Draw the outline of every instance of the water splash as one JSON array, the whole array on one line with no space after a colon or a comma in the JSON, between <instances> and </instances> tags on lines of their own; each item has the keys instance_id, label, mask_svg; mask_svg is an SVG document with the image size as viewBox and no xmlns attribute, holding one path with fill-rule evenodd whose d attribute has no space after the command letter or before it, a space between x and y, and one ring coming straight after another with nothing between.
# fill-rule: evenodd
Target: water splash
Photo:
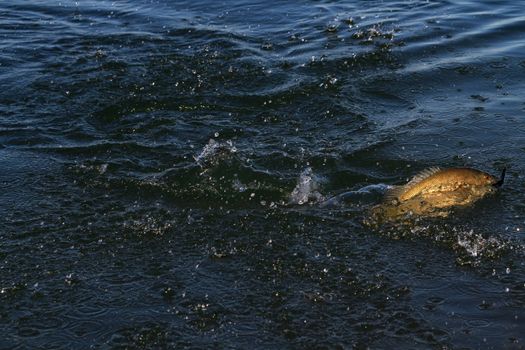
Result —
<instances>
[{"instance_id":1,"label":"water splash","mask_svg":"<svg viewBox=\"0 0 525 350\"><path fill-rule=\"evenodd\" d=\"M309 167L303 170L298 179L296 186L290 195L289 203L302 205L310 202L318 202L324 200L323 195L319 191L319 181L318 177L314 174L312 169L313 168Z\"/></svg>"},{"instance_id":2,"label":"water splash","mask_svg":"<svg viewBox=\"0 0 525 350\"><path fill-rule=\"evenodd\" d=\"M473 257L478 257L483 249L483 241L475 238L473 241L472 237L475 235L472 229L464 234L458 235L457 243L460 247L464 248L467 253Z\"/></svg>"},{"instance_id":3,"label":"water splash","mask_svg":"<svg viewBox=\"0 0 525 350\"><path fill-rule=\"evenodd\" d=\"M208 164L216 164L222 158L226 157L231 154L235 154L237 152L237 148L233 144L232 140L228 140L224 142L219 142L214 139L210 139L208 143L204 147L199 155L193 157L199 166L203 167Z\"/></svg>"},{"instance_id":4,"label":"water splash","mask_svg":"<svg viewBox=\"0 0 525 350\"><path fill-rule=\"evenodd\" d=\"M515 249L520 246L507 239L497 236L484 237L482 234L477 233L476 234L472 228L470 231L463 231L453 230L457 238L455 248L458 254L459 252L458 261L461 264L478 265L482 259L493 259L498 257L505 252Z\"/></svg>"},{"instance_id":5,"label":"water splash","mask_svg":"<svg viewBox=\"0 0 525 350\"><path fill-rule=\"evenodd\" d=\"M440 219L432 219L428 218L409 222L398 222L394 225L381 227L379 233L394 239L430 239L436 244L448 247L454 251L456 256L456 261L459 265L478 266L488 261L494 261L513 251L517 254L523 255L523 244L513 239L494 232L477 232L464 224L449 224Z\"/></svg>"}]
</instances>

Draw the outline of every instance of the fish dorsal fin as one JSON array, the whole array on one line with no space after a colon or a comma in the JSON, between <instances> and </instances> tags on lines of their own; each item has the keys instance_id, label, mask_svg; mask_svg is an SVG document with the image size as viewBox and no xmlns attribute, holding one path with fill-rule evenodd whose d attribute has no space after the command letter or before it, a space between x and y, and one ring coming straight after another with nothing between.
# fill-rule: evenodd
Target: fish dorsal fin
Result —
<instances>
[{"instance_id":1,"label":"fish dorsal fin","mask_svg":"<svg viewBox=\"0 0 525 350\"><path fill-rule=\"evenodd\" d=\"M442 168L435 166L437 167L431 167L424 170L415 175L405 186L412 186L419 183L424 180L442 170L440 169Z\"/></svg>"},{"instance_id":2,"label":"fish dorsal fin","mask_svg":"<svg viewBox=\"0 0 525 350\"><path fill-rule=\"evenodd\" d=\"M430 167L420 172L413 177L407 184L399 186L395 186L386 193L384 199L386 201L399 201L400 194L401 195L411 187L419 183L424 180L442 170L438 167Z\"/></svg>"}]
</instances>

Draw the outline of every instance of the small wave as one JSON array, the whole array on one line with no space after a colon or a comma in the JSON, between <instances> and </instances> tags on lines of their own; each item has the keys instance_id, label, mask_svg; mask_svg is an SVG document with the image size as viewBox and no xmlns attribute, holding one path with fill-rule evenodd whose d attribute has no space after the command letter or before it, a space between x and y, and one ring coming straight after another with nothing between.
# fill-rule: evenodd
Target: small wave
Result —
<instances>
[{"instance_id":1,"label":"small wave","mask_svg":"<svg viewBox=\"0 0 525 350\"><path fill-rule=\"evenodd\" d=\"M391 186L384 184L371 184L363 187L357 190L349 191L342 193L327 199L320 204L321 207L335 207L342 206L345 204L371 204L376 202Z\"/></svg>"}]
</instances>

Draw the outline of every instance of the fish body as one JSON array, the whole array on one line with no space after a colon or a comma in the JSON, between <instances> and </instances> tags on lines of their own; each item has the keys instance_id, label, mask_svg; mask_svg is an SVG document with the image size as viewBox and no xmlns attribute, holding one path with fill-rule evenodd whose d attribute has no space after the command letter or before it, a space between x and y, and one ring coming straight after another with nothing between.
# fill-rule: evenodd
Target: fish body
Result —
<instances>
[{"instance_id":1,"label":"fish body","mask_svg":"<svg viewBox=\"0 0 525 350\"><path fill-rule=\"evenodd\" d=\"M436 167L425 170L418 174L409 182L405 185L396 187L387 193L386 199L395 199L400 202L406 201L418 196L430 198L434 195L441 199L448 194L454 196L455 191L461 191L468 190L481 196L486 192L490 192L495 189L494 184L498 183L498 179L487 173L476 169L464 168L455 168L443 169Z\"/></svg>"},{"instance_id":2,"label":"fish body","mask_svg":"<svg viewBox=\"0 0 525 350\"><path fill-rule=\"evenodd\" d=\"M394 221L401 218L412 217L446 217L454 207L467 206L496 191L503 182L505 174L504 169L500 180L493 176L480 170L468 168L453 168L443 169L434 167L425 170L415 176L406 185L396 186L387 192L384 202L372 208L371 212L373 221Z\"/></svg>"}]
</instances>

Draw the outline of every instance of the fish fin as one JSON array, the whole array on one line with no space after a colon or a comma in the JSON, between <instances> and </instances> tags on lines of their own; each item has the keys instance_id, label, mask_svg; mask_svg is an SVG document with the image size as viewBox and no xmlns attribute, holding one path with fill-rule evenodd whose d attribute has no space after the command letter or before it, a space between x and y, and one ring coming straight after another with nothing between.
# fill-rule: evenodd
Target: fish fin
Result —
<instances>
[{"instance_id":1,"label":"fish fin","mask_svg":"<svg viewBox=\"0 0 525 350\"><path fill-rule=\"evenodd\" d=\"M433 175L442 170L441 168L436 166L437 167L431 167L424 170L414 176L405 186L409 187L414 185L420 182Z\"/></svg>"},{"instance_id":2,"label":"fish fin","mask_svg":"<svg viewBox=\"0 0 525 350\"><path fill-rule=\"evenodd\" d=\"M403 185L401 186L395 186L387 191L384 196L383 200L385 201L383 202L399 202L399 197L406 189L407 188Z\"/></svg>"},{"instance_id":3,"label":"fish fin","mask_svg":"<svg viewBox=\"0 0 525 350\"><path fill-rule=\"evenodd\" d=\"M391 189L385 194L384 199L387 202L399 201L400 195L412 186L420 182L429 177L442 170L442 169L436 166L437 167L431 167L424 170L414 176L406 185L396 186Z\"/></svg>"}]
</instances>

